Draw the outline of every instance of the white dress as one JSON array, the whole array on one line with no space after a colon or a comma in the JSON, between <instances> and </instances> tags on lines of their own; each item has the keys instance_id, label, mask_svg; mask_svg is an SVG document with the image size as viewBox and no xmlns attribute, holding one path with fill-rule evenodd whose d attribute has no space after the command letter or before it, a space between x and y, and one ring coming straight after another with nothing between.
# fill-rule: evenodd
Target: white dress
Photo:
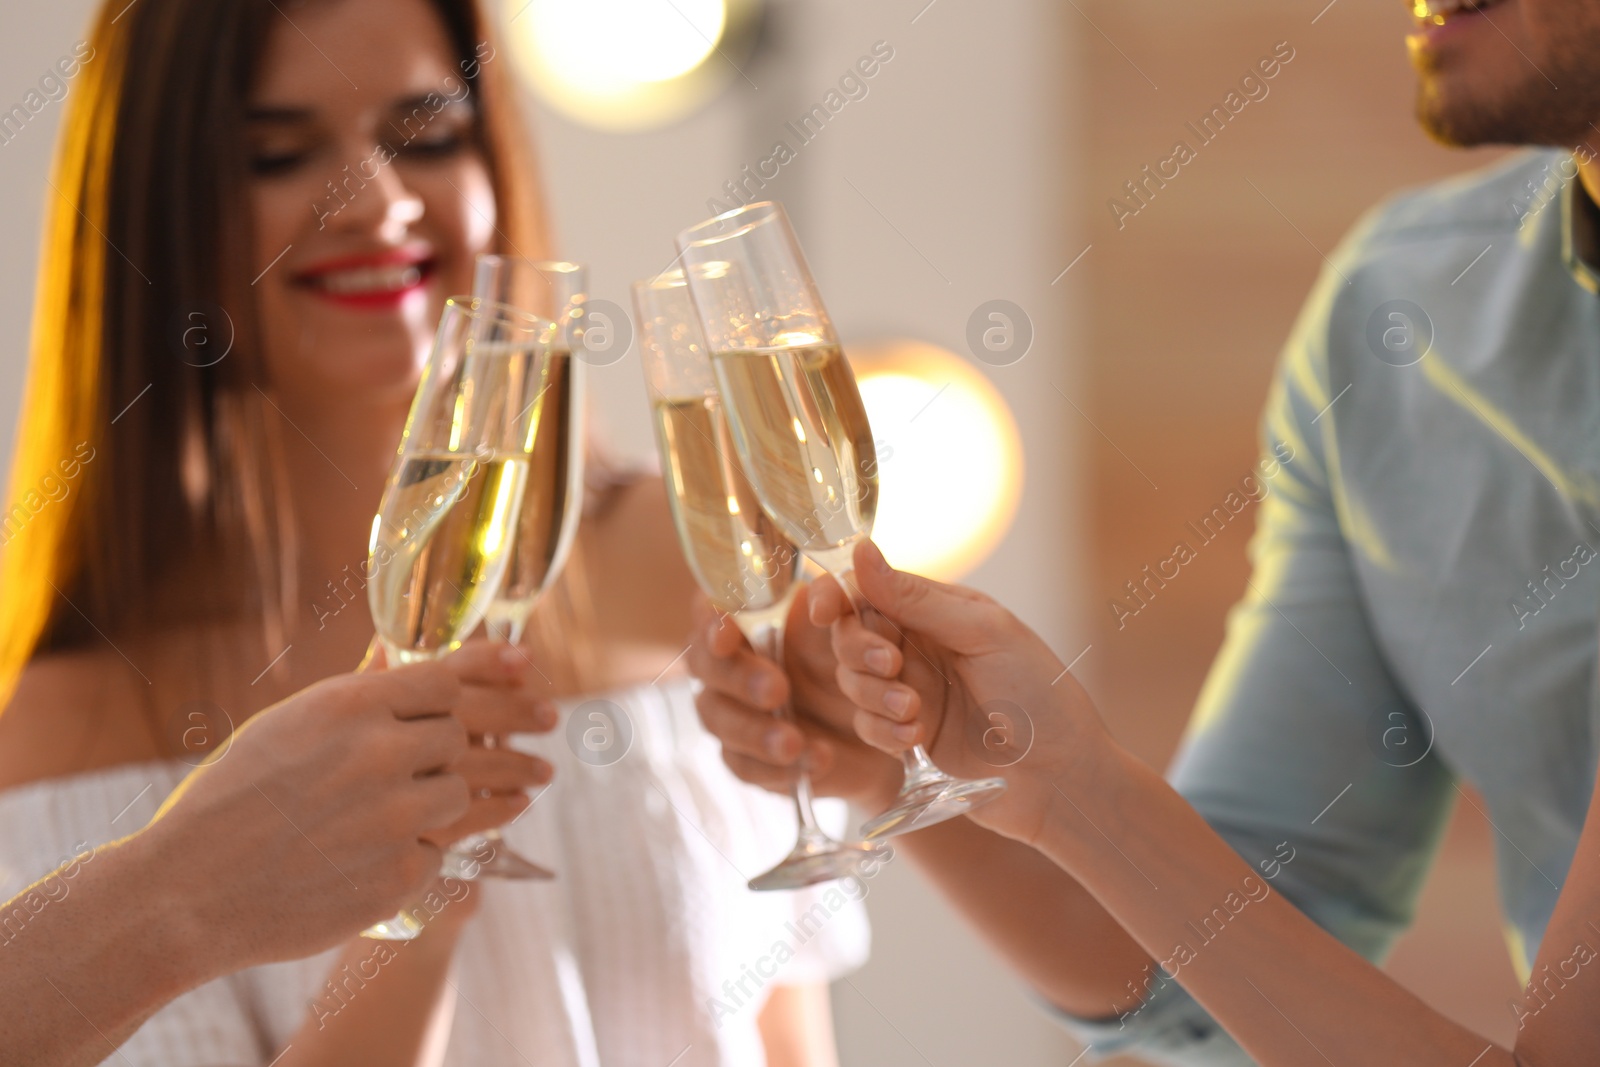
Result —
<instances>
[{"instance_id":1,"label":"white dress","mask_svg":"<svg viewBox=\"0 0 1600 1067\"><path fill-rule=\"evenodd\" d=\"M556 780L504 834L511 847L560 873L549 883L479 882L483 906L463 934L451 980L457 998L444 1062L448 1067L749 1067L765 1063L756 1016L773 986L829 981L861 965L869 951L863 881L832 883L796 893L751 893L744 882L782 857L795 838L794 814L788 801L737 782L721 762L719 745L699 724L684 682L577 699L562 710L565 728L545 737L514 739L517 746L552 760ZM193 990L154 1015L108 1061L127 1067L247 1067L269 1063L309 1015L336 1026L338 1011L367 984L360 973L331 974L337 949L318 957L250 969ZM145 763L41 782L0 793L0 899L7 898L81 848L110 841L143 826L189 768L181 763Z\"/></svg>"}]
</instances>

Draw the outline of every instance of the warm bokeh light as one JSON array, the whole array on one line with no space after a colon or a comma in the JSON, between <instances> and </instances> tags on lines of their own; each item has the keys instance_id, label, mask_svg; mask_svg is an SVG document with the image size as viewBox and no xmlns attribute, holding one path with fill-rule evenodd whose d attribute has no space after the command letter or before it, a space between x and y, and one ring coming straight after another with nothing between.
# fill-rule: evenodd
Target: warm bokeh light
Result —
<instances>
[{"instance_id":1,"label":"warm bokeh light","mask_svg":"<svg viewBox=\"0 0 1600 1067\"><path fill-rule=\"evenodd\" d=\"M957 580L981 562L1004 536L1017 510L1023 481L1023 450L1011 411L996 389L971 364L945 349L910 339L847 347L878 446L881 489L874 538L895 566L942 580Z\"/></svg>"},{"instance_id":2,"label":"warm bokeh light","mask_svg":"<svg viewBox=\"0 0 1600 1067\"><path fill-rule=\"evenodd\" d=\"M645 129L679 120L700 106L736 74L728 48L756 0L527 0L507 0L511 47L520 70L538 94L557 111L588 125L619 132Z\"/></svg>"}]
</instances>

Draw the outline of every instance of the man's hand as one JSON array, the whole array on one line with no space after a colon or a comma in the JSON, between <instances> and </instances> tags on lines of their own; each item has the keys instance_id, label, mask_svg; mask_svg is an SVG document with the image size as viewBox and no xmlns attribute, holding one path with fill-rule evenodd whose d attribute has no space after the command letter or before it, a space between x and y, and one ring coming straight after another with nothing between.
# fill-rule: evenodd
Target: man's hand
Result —
<instances>
[{"instance_id":1,"label":"man's hand","mask_svg":"<svg viewBox=\"0 0 1600 1067\"><path fill-rule=\"evenodd\" d=\"M548 687L524 652L509 644L480 639L468 642L449 657L462 683L461 695L452 708L452 714L465 727L471 745L448 769L464 778L474 801L463 818L440 831L425 835L427 840L443 847L461 838L499 826L516 817L526 805L524 790L549 784L554 770L546 760L504 747L504 736L515 733L548 733L558 722L558 712L553 702L536 695ZM485 739L494 739L494 744L485 747Z\"/></svg>"},{"instance_id":2,"label":"man's hand","mask_svg":"<svg viewBox=\"0 0 1600 1067\"><path fill-rule=\"evenodd\" d=\"M536 729L546 718L533 702L517 697L523 668L503 658L501 649L485 642L434 662L330 678L252 717L216 756L189 775L143 832L121 845L151 859L171 890L170 921L193 935L178 942L216 957L225 970L315 954L396 911L430 885L439 874L442 843L508 821L528 805L520 790L549 779L549 766L516 753L471 749L468 732L475 728Z\"/></svg>"},{"instance_id":3,"label":"man's hand","mask_svg":"<svg viewBox=\"0 0 1600 1067\"><path fill-rule=\"evenodd\" d=\"M737 777L775 792L789 793L795 782L802 756L808 757L813 784L819 795L842 796L873 812L887 806L901 779L900 764L859 741L851 727L857 711L838 688L828 630L812 624L808 616L808 589L802 585L790 609L785 638L785 671L753 650L731 619L719 616L703 598L695 606L695 639L688 657L690 671L704 686L695 700L703 725L722 742L725 762ZM775 713L790 697L798 726L775 719Z\"/></svg>"}]
</instances>

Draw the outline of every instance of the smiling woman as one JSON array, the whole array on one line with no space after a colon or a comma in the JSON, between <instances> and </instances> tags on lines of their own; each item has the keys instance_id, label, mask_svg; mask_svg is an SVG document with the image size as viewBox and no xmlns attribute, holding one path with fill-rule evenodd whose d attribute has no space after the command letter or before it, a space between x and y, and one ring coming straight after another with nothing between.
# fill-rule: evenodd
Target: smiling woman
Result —
<instances>
[{"instance_id":1,"label":"smiling woman","mask_svg":"<svg viewBox=\"0 0 1600 1067\"><path fill-rule=\"evenodd\" d=\"M291 31L270 33L246 107L251 173L249 201L257 262L266 273L257 281L265 370L279 388L294 388L293 403L334 402L348 419L348 399L327 387L377 389L401 408L408 403L445 296L470 289L472 258L477 252L543 248L542 226L520 233L501 224L516 222L516 197L527 198L532 188L495 187L495 157L510 152L511 137L494 147L483 124L497 113L491 45L460 33L453 44L425 4L412 1L369 23L363 5L346 1L294 10L293 19L327 42L364 40L363 48L321 48L310 37ZM341 206L330 215L328 197Z\"/></svg>"},{"instance_id":2,"label":"smiling woman","mask_svg":"<svg viewBox=\"0 0 1600 1067\"><path fill-rule=\"evenodd\" d=\"M493 65L479 62L480 36L469 8L406 3L359 31L371 46L326 58L267 3L167 2L112 23L110 11L93 36L100 62L84 67L81 97L67 118L54 183L66 197L49 224L35 320L35 355L13 480L22 485L80 441L105 445L116 412L116 446L78 499L38 522L6 552L0 573L7 623L0 637L0 690L8 689L30 655L83 645L97 627L113 634L194 617L254 613L265 628L261 663L283 647L296 600L287 515L296 495L269 461L276 452L292 465L307 441L283 441L284 415L327 452L335 436L372 443L339 465L374 498L346 505L369 514L444 296L469 287L472 255L489 247L541 248L543 228L533 186L503 178L526 160ZM451 88L474 102L447 107L333 222L319 227L313 206L343 162L400 139L392 125L410 102ZM171 324L196 307L225 308L241 340L217 367L192 367L170 343ZM328 3L289 8L296 20L339 36L364 5ZM389 290L393 278L371 268L403 256L417 282ZM340 558L352 558L365 536L365 518ZM366 299L370 314L352 315L348 304ZM162 591L185 585L179 606Z\"/></svg>"},{"instance_id":3,"label":"smiling woman","mask_svg":"<svg viewBox=\"0 0 1600 1067\"><path fill-rule=\"evenodd\" d=\"M90 450L71 494L32 515L0 557L0 898L46 872L66 847L126 832L188 772L172 730L198 703L234 723L360 661L374 633L366 611L328 611L323 590L366 553L373 517L446 298L470 290L477 255L548 256L537 178L487 21L469 0L110 0L87 38L95 53L67 102L39 280L30 375L11 494L28 492L80 445ZM782 842L786 806L741 787L706 746L680 743L697 729L684 685L652 688L682 651L692 582L676 552L660 483L591 461L588 503L565 574L534 616L513 691L475 694L471 735L512 733L531 707L604 689L632 721L628 776L566 768L560 792L514 828L536 855L560 854L564 879L541 896L476 894L449 908L331 1022L311 1010L341 975L362 975L373 946L356 939L336 951L203 985L159 1013L117 1050L132 1064L521 1063L665 1062L691 1044L679 1067L772 1061L825 1067L808 1049L829 1022L816 986L865 952L859 907L807 946L807 959L772 984L765 1008L718 1028L700 1010L694 991L733 971L748 936L778 927L812 903L807 897L752 898L730 864L758 869L765 841ZM232 343L221 357L193 358L195 315L232 324ZM528 755L477 747L464 760L538 766ZM694 826L716 818L706 839L677 814L698 809ZM475 1009L450 1020L458 988ZM507 778L485 789L510 794L527 782Z\"/></svg>"}]
</instances>

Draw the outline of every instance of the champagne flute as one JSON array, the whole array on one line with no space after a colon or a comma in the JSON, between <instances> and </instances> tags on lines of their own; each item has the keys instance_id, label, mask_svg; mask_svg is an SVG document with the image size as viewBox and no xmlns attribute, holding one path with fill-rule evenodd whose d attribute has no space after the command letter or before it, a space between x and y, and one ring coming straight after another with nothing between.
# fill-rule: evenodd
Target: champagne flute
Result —
<instances>
[{"instance_id":1,"label":"champagne flute","mask_svg":"<svg viewBox=\"0 0 1600 1067\"><path fill-rule=\"evenodd\" d=\"M865 622L882 617L863 601L852 575L855 544L870 536L878 494L876 453L867 417L855 380L781 204L762 201L725 213L684 231L678 238L689 288L706 337L738 456L765 511L805 554L836 577ZM1000 795L1007 787L1003 778L957 779L938 769L920 744L904 754L905 778L894 805L861 827L868 840L904 833L962 815Z\"/></svg>"},{"instance_id":2,"label":"champagne flute","mask_svg":"<svg viewBox=\"0 0 1600 1067\"><path fill-rule=\"evenodd\" d=\"M487 629L495 638L519 643L537 603L558 578L574 542L581 513L584 475L583 362L572 355L571 347L586 298L584 267L571 263L520 259L497 255L479 255L475 267L474 296L534 314L547 324L547 351L541 365L542 378L535 407L528 413L534 433L529 476L512 563L487 616Z\"/></svg>"},{"instance_id":3,"label":"champagne flute","mask_svg":"<svg viewBox=\"0 0 1600 1067\"><path fill-rule=\"evenodd\" d=\"M508 567L526 482L532 429L528 411L540 385L540 365L550 326L536 316L462 295L447 300L431 355L420 382L373 528L369 548L369 606L389 663L409 663L438 657L458 647L483 620ZM410 941L423 927L413 916L404 912L363 932L365 937ZM442 873L459 874L472 865L451 850Z\"/></svg>"},{"instance_id":4,"label":"champagne flute","mask_svg":"<svg viewBox=\"0 0 1600 1067\"><path fill-rule=\"evenodd\" d=\"M692 573L717 610L730 616L757 651L781 666L786 619L796 592L803 556L764 513L734 453L711 363L681 270L633 286L633 297L663 470L675 526ZM792 889L849 876L876 847L865 843L844 844L831 838L815 820L809 771L802 765L793 795L799 827L796 845L778 865L748 882L753 891ZM787 704L776 714L792 722Z\"/></svg>"},{"instance_id":5,"label":"champagne flute","mask_svg":"<svg viewBox=\"0 0 1600 1067\"><path fill-rule=\"evenodd\" d=\"M541 598L559 577L575 539L581 514L583 485L583 364L570 354L586 295L585 268L574 263L530 260L487 254L476 257L473 296L530 313L547 324L540 367L541 381L529 413L534 440L528 453L529 469L507 573L487 613L484 627L491 638L520 646L527 624ZM478 875L519 880L553 879L554 873L506 847L497 829L458 841L456 849L479 856ZM484 747L497 747L501 739L485 735Z\"/></svg>"}]
</instances>

